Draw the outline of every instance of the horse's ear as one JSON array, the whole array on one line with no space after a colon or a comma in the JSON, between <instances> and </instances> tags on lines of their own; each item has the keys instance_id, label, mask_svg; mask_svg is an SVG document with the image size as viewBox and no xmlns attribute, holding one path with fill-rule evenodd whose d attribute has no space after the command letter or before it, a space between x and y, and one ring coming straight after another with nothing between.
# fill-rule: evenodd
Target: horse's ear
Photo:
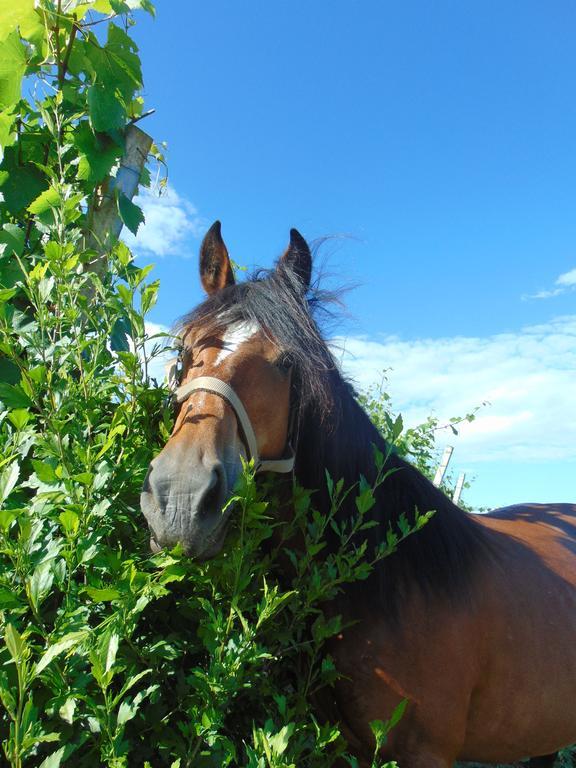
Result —
<instances>
[{"instance_id":1,"label":"horse's ear","mask_svg":"<svg viewBox=\"0 0 576 768\"><path fill-rule=\"evenodd\" d=\"M221 235L221 221L216 221L210 228L203 239L200 250L200 273L202 285L207 294L212 294L229 285L235 284L234 277L227 249Z\"/></svg>"},{"instance_id":2,"label":"horse's ear","mask_svg":"<svg viewBox=\"0 0 576 768\"><path fill-rule=\"evenodd\" d=\"M290 243L287 249L279 261L278 266L292 272L296 275L304 290L307 290L310 284L312 268L312 258L309 246L301 234L295 229L290 229Z\"/></svg>"}]
</instances>

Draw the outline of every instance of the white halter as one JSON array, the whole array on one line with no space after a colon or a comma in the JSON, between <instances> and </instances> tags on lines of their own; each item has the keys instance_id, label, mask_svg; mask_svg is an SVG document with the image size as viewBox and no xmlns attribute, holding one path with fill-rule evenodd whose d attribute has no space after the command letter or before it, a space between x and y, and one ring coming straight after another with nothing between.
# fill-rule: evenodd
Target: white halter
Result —
<instances>
[{"instance_id":1,"label":"white halter","mask_svg":"<svg viewBox=\"0 0 576 768\"><path fill-rule=\"evenodd\" d=\"M289 473L293 471L295 459L295 455L292 446L288 442L289 456L284 458L273 460L263 460L259 457L256 436L248 415L241 400L229 384L217 378L209 376L198 377L189 383L178 387L174 386L177 379L177 361L173 361L166 366L169 386L174 389L177 402L181 403L188 399L193 392L199 390L210 392L216 394L226 400L232 408L242 429L245 438L249 456L254 462L255 472L269 471L281 473Z\"/></svg>"}]
</instances>

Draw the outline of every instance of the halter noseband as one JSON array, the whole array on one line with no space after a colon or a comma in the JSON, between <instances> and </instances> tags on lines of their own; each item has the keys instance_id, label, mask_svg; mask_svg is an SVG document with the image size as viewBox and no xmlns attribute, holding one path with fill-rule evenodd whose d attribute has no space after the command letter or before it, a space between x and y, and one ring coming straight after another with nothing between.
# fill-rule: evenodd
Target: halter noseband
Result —
<instances>
[{"instance_id":1,"label":"halter noseband","mask_svg":"<svg viewBox=\"0 0 576 768\"><path fill-rule=\"evenodd\" d=\"M222 380L209 376L201 376L188 383L176 388L175 392L176 402L181 403L188 399L193 392L199 390L214 393L221 397L231 406L242 429L245 437L249 458L253 460L256 472L269 471L281 473L290 473L294 470L295 455L290 442L290 434L288 440L289 457L272 460L263 460L259 457L256 436L249 417L242 402L231 386ZM172 371L169 371L169 383L171 377Z\"/></svg>"}]
</instances>

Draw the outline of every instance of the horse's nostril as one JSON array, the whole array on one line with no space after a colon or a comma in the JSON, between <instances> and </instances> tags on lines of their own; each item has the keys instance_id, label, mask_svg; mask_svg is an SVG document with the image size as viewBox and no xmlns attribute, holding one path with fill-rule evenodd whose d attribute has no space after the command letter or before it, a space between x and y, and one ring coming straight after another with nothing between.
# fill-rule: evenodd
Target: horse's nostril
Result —
<instances>
[{"instance_id":1,"label":"horse's nostril","mask_svg":"<svg viewBox=\"0 0 576 768\"><path fill-rule=\"evenodd\" d=\"M147 493L151 493L152 491L150 483L150 477L152 470L152 465L150 464L147 471L144 481L143 485L142 492Z\"/></svg>"},{"instance_id":2,"label":"horse's nostril","mask_svg":"<svg viewBox=\"0 0 576 768\"><path fill-rule=\"evenodd\" d=\"M210 480L199 505L199 512L203 515L208 515L216 511L221 503L224 474L222 466L216 466L211 473Z\"/></svg>"},{"instance_id":3,"label":"horse's nostril","mask_svg":"<svg viewBox=\"0 0 576 768\"><path fill-rule=\"evenodd\" d=\"M217 504L219 495L217 484L206 493L202 503L202 512L207 513L214 511Z\"/></svg>"}]
</instances>

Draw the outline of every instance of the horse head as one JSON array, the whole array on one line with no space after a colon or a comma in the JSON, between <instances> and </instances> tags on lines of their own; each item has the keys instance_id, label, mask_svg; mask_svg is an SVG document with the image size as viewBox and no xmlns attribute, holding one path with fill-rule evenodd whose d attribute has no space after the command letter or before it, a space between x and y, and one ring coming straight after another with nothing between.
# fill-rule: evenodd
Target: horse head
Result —
<instances>
[{"instance_id":1,"label":"horse head","mask_svg":"<svg viewBox=\"0 0 576 768\"><path fill-rule=\"evenodd\" d=\"M216 221L204 237L200 252L200 278L208 298L188 316L181 329L178 384L175 395L177 410L173 431L166 445L150 464L141 496L141 508L150 528L152 550L181 544L186 554L203 559L216 555L222 547L231 510L226 504L242 469L242 460L253 459L256 471L290 472L295 464L291 444L294 414L291 395L296 376L290 334L274 328L273 316L289 310L291 304L301 309L311 276L311 253L306 241L295 229L291 230L289 246L272 271L264 277L236 285L227 249L222 239L220 223Z\"/></svg>"}]
</instances>

